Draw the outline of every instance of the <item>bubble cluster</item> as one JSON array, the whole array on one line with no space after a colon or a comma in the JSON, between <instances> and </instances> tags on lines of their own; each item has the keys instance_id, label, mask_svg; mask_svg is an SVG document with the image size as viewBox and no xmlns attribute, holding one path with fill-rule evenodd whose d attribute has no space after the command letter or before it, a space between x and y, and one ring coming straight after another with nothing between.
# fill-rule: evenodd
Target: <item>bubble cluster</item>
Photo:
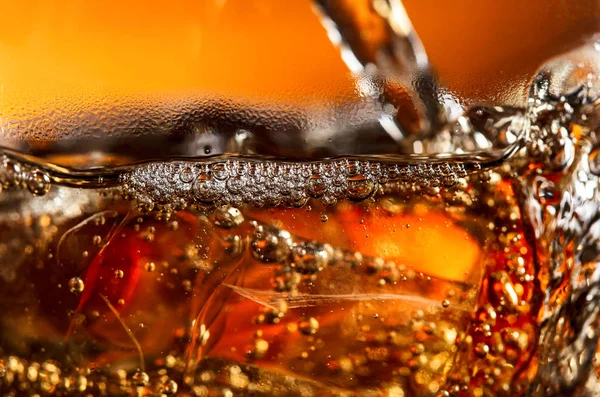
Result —
<instances>
[{"instance_id":1,"label":"bubble cluster","mask_svg":"<svg viewBox=\"0 0 600 397\"><path fill-rule=\"evenodd\" d=\"M361 201L373 196L383 184L394 181L415 185L422 189L454 186L458 179L467 175L464 164L459 162L428 164L390 164L346 159L311 163L258 162L235 160L212 163L184 162L156 163L141 165L130 173L121 176L124 193L149 206L160 205L183 206L193 203L208 205L230 205L237 206L248 203L258 206L275 206L282 205L301 207L311 198L320 199L325 205L333 205L340 200Z\"/></svg>"},{"instance_id":2,"label":"bubble cluster","mask_svg":"<svg viewBox=\"0 0 600 397\"><path fill-rule=\"evenodd\" d=\"M35 196L43 196L50 190L51 184L50 176L44 171L22 163L5 155L0 158L0 185L2 189L26 189Z\"/></svg>"}]
</instances>

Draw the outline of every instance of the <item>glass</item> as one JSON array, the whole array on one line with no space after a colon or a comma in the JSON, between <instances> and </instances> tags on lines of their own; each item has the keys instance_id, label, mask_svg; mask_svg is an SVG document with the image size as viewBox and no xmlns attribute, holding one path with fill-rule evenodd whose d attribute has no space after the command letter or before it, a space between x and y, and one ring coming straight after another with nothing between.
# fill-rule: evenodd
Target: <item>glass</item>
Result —
<instances>
[{"instance_id":1,"label":"glass","mask_svg":"<svg viewBox=\"0 0 600 397\"><path fill-rule=\"evenodd\" d=\"M0 393L11 396L455 396L595 396L598 392L599 201L600 158L596 133L599 127L600 5L597 0L528 2L328 0L283 2L269 1L87 2L39 0L30 4L1 3L0 49Z\"/></svg>"}]
</instances>

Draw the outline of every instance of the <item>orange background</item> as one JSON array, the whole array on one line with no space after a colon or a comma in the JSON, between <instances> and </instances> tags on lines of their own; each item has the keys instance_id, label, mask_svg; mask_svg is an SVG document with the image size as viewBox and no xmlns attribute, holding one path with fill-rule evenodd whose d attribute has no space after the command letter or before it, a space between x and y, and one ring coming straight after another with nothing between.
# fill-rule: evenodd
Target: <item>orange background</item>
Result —
<instances>
[{"instance_id":1,"label":"orange background","mask_svg":"<svg viewBox=\"0 0 600 397\"><path fill-rule=\"evenodd\" d=\"M310 1L222 0L207 1L105 0L39 0L30 2L2 1L0 7L0 109L19 108L20 101L30 107L38 100L53 101L60 107L61 97L76 95L83 101L98 94L115 91L119 95L186 90L203 90L244 97L269 98L295 103L311 98L333 100L353 97L354 86L347 70L314 13ZM465 98L509 102L517 100L511 93L518 92L540 63L549 56L583 41L600 28L600 0L479 1L475 0L405 0L406 8L444 82Z\"/></svg>"}]
</instances>

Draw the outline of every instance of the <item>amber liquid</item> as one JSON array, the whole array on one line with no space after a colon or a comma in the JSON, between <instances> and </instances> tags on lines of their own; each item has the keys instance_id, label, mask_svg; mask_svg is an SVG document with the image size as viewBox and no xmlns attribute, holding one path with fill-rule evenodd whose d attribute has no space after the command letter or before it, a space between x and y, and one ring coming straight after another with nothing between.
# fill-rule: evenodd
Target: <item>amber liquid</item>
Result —
<instances>
[{"instance_id":1,"label":"amber liquid","mask_svg":"<svg viewBox=\"0 0 600 397\"><path fill-rule=\"evenodd\" d=\"M212 395L229 391L235 395L387 395L432 396L465 385L460 377L469 375L470 359L489 369L498 359L512 366L485 383L492 390L511 387L514 374L527 363L535 335L530 316L533 289L532 260L510 183L498 170L480 173L436 193L418 193L408 184L387 184L376 199L325 206L313 198L300 208L200 207L173 212L132 210L130 202L110 193L94 193L67 188L53 188L44 196L24 201L19 211L3 213L2 253L5 260L15 263L3 269L2 317L3 389L23 387L29 392L125 395L171 394L175 386L181 395ZM59 206L44 213L45 202L58 202ZM48 374L47 363L57 366L54 374ZM477 377L467 384L477 389Z\"/></svg>"}]
</instances>

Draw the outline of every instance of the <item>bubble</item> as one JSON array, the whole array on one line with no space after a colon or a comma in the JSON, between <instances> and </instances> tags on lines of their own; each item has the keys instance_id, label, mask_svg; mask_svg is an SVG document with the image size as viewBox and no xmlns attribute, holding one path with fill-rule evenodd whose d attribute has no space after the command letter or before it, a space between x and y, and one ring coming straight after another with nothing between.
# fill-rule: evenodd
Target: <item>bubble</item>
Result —
<instances>
[{"instance_id":1,"label":"bubble","mask_svg":"<svg viewBox=\"0 0 600 397\"><path fill-rule=\"evenodd\" d=\"M235 195L241 193L245 186L244 180L239 176L236 176L231 178L227 179L226 186L229 192Z\"/></svg>"},{"instance_id":2,"label":"bubble","mask_svg":"<svg viewBox=\"0 0 600 397\"><path fill-rule=\"evenodd\" d=\"M156 268L156 266L154 262L147 262L144 266L145 270L149 272L154 272Z\"/></svg>"},{"instance_id":3,"label":"bubble","mask_svg":"<svg viewBox=\"0 0 600 397\"><path fill-rule=\"evenodd\" d=\"M197 178L194 187L195 196L194 196L197 201L204 203L211 203L216 201L219 197L220 193L217 189L217 185L213 181L210 175L206 173L201 173Z\"/></svg>"},{"instance_id":4,"label":"bubble","mask_svg":"<svg viewBox=\"0 0 600 397\"><path fill-rule=\"evenodd\" d=\"M297 326L298 324L298 329L302 334L307 335L312 335L316 334L319 328L319 322L313 317L306 317L299 320Z\"/></svg>"},{"instance_id":5,"label":"bubble","mask_svg":"<svg viewBox=\"0 0 600 397\"><path fill-rule=\"evenodd\" d=\"M244 222L244 217L239 209L232 207L225 207L227 208L222 208L216 211L213 219L213 223L217 226L224 229L231 229L236 227L240 225Z\"/></svg>"},{"instance_id":6,"label":"bubble","mask_svg":"<svg viewBox=\"0 0 600 397\"><path fill-rule=\"evenodd\" d=\"M214 178L218 180L225 180L229 177L229 173L227 165L224 163L217 163L212 166L211 174L215 177Z\"/></svg>"},{"instance_id":7,"label":"bubble","mask_svg":"<svg viewBox=\"0 0 600 397\"><path fill-rule=\"evenodd\" d=\"M69 280L68 285L69 291L73 293L78 294L82 293L84 289L84 281L78 277L74 277Z\"/></svg>"},{"instance_id":8,"label":"bubble","mask_svg":"<svg viewBox=\"0 0 600 397\"><path fill-rule=\"evenodd\" d=\"M266 340L259 338L255 340L253 348L249 353L249 356L253 359L260 359L264 357L268 351L269 347L269 343Z\"/></svg>"},{"instance_id":9,"label":"bubble","mask_svg":"<svg viewBox=\"0 0 600 397\"><path fill-rule=\"evenodd\" d=\"M178 385L175 381L171 380L167 380L166 382L161 385L160 389L161 393L168 396L173 395L178 392L177 391L178 389Z\"/></svg>"},{"instance_id":10,"label":"bubble","mask_svg":"<svg viewBox=\"0 0 600 397\"><path fill-rule=\"evenodd\" d=\"M494 299L503 306L509 309L513 309L517 307L519 300L518 295L508 273L504 271L498 271L490 275L490 281L489 286L491 294L490 295L490 299Z\"/></svg>"},{"instance_id":11,"label":"bubble","mask_svg":"<svg viewBox=\"0 0 600 397\"><path fill-rule=\"evenodd\" d=\"M338 201L336 197L332 195L326 195L321 198L321 202L326 206L334 206L337 202Z\"/></svg>"},{"instance_id":12,"label":"bubble","mask_svg":"<svg viewBox=\"0 0 600 397\"><path fill-rule=\"evenodd\" d=\"M150 379L148 374L144 372L138 370L133 374L132 379L133 384L140 387L147 386L149 383Z\"/></svg>"},{"instance_id":13,"label":"bubble","mask_svg":"<svg viewBox=\"0 0 600 397\"><path fill-rule=\"evenodd\" d=\"M538 178L537 182L535 186L535 195L540 204L545 205L553 205L557 204L560 200L560 195L557 188L555 187L554 183L543 178Z\"/></svg>"},{"instance_id":14,"label":"bubble","mask_svg":"<svg viewBox=\"0 0 600 397\"><path fill-rule=\"evenodd\" d=\"M280 240L280 237L276 234L270 231L265 231L264 229L260 229L255 232L254 237L251 243L252 250L252 254L254 257L262 262L269 263L276 263L284 261L289 251L289 247L284 240Z\"/></svg>"},{"instance_id":15,"label":"bubble","mask_svg":"<svg viewBox=\"0 0 600 397\"><path fill-rule=\"evenodd\" d=\"M92 241L93 245L98 246L100 245L102 241L102 237L98 235L94 235L92 239Z\"/></svg>"},{"instance_id":16,"label":"bubble","mask_svg":"<svg viewBox=\"0 0 600 397\"><path fill-rule=\"evenodd\" d=\"M302 191L295 191L290 194L290 197L289 202L292 207L299 208L303 207L306 203L307 203L308 199L307 195Z\"/></svg>"},{"instance_id":17,"label":"bubble","mask_svg":"<svg viewBox=\"0 0 600 397\"><path fill-rule=\"evenodd\" d=\"M356 176L359 172L359 167L357 161L352 160L348 160L346 163L345 172L348 177L352 177Z\"/></svg>"},{"instance_id":18,"label":"bubble","mask_svg":"<svg viewBox=\"0 0 600 397\"><path fill-rule=\"evenodd\" d=\"M322 214L320 218L322 223L323 221L324 223L328 221L329 218L328 217L326 214Z\"/></svg>"},{"instance_id":19,"label":"bubble","mask_svg":"<svg viewBox=\"0 0 600 397\"><path fill-rule=\"evenodd\" d=\"M352 200L363 200L368 197L373 193L374 189L374 183L361 175L358 175L348 179L348 185L346 189L346 193L348 198Z\"/></svg>"},{"instance_id":20,"label":"bubble","mask_svg":"<svg viewBox=\"0 0 600 397\"><path fill-rule=\"evenodd\" d=\"M481 358L485 358L488 355L489 351L490 350L488 345L484 343L479 343L475 346L474 351L477 357Z\"/></svg>"},{"instance_id":21,"label":"bubble","mask_svg":"<svg viewBox=\"0 0 600 397\"><path fill-rule=\"evenodd\" d=\"M413 356L418 356L425 352L425 347L422 343L419 343L412 345L409 350Z\"/></svg>"},{"instance_id":22,"label":"bubble","mask_svg":"<svg viewBox=\"0 0 600 397\"><path fill-rule=\"evenodd\" d=\"M179 175L179 179L184 183L190 183L192 182L194 178L194 174L192 170L189 168L184 168Z\"/></svg>"},{"instance_id":23,"label":"bubble","mask_svg":"<svg viewBox=\"0 0 600 397\"><path fill-rule=\"evenodd\" d=\"M0 175L0 180L5 188L9 187L13 187L19 185L22 179L22 171L21 166L18 162L5 158L4 158Z\"/></svg>"},{"instance_id":24,"label":"bubble","mask_svg":"<svg viewBox=\"0 0 600 397\"><path fill-rule=\"evenodd\" d=\"M442 305L444 308L448 308L450 305L450 301L448 300L444 300L442 301Z\"/></svg>"},{"instance_id":25,"label":"bubble","mask_svg":"<svg viewBox=\"0 0 600 397\"><path fill-rule=\"evenodd\" d=\"M49 190L51 185L51 181L49 176L45 173L39 170L34 170L29 173L26 181L27 185L27 189L35 196L42 196L46 194Z\"/></svg>"},{"instance_id":26,"label":"bubble","mask_svg":"<svg viewBox=\"0 0 600 397\"><path fill-rule=\"evenodd\" d=\"M329 259L328 252L322 249L316 245L311 243L293 246L291 251L292 259L292 265L297 272L304 274L314 274L323 270L328 265Z\"/></svg>"},{"instance_id":27,"label":"bubble","mask_svg":"<svg viewBox=\"0 0 600 397\"><path fill-rule=\"evenodd\" d=\"M114 277L117 279L122 279L124 277L124 273L123 270L117 269L114 273Z\"/></svg>"}]
</instances>

